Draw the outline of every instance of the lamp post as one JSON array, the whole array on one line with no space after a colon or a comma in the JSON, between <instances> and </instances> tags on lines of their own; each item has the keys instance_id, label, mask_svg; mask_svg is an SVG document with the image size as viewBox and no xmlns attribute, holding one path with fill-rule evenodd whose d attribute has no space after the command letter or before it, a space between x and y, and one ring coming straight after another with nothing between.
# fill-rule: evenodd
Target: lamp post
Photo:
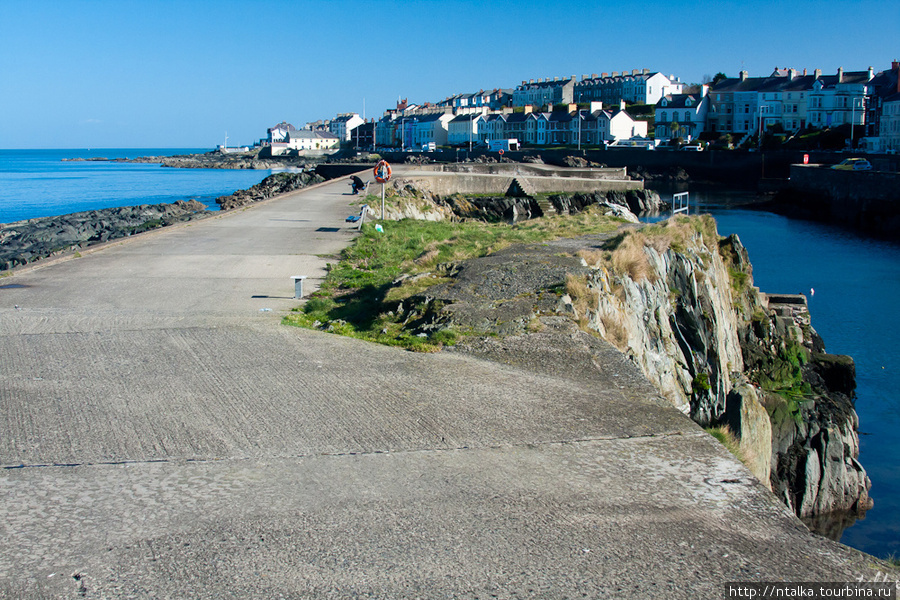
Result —
<instances>
[{"instance_id":1,"label":"lamp post","mask_svg":"<svg viewBox=\"0 0 900 600\"><path fill-rule=\"evenodd\" d=\"M576 113L578 124L578 150L580 153L581 149L581 113L580 109L576 109Z\"/></svg>"}]
</instances>

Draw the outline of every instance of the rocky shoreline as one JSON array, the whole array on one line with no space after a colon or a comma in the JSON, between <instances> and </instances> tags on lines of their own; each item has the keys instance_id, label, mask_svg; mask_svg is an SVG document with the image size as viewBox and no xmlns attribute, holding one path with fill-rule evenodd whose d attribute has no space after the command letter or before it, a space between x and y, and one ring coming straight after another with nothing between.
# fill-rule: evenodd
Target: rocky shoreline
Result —
<instances>
[{"instance_id":1,"label":"rocky shoreline","mask_svg":"<svg viewBox=\"0 0 900 600\"><path fill-rule=\"evenodd\" d=\"M130 206L78 212L59 216L37 218L8 224L0 224L0 271L10 270L46 258L79 251L88 247L178 223L204 218L216 214L199 201L191 200L165 204ZM239 190L230 195L217 198L216 203L224 210L230 210L324 181L322 177L310 170L297 173L277 173L269 176L259 183L246 190Z\"/></svg>"}]
</instances>

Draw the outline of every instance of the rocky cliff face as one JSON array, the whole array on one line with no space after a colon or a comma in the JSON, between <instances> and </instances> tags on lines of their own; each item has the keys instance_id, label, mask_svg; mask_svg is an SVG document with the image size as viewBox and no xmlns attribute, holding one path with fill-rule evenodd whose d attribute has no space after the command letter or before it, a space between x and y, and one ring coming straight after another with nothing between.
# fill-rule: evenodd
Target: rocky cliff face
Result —
<instances>
[{"instance_id":1,"label":"rocky cliff face","mask_svg":"<svg viewBox=\"0 0 900 600\"><path fill-rule=\"evenodd\" d=\"M561 315L604 338L640 367L645 376L668 401L704 427L726 427L738 438L741 457L754 474L799 516L808 517L830 513L863 513L871 504L868 494L870 483L858 459L858 421L853 407L854 371L851 358L826 354L822 341L812 328L804 297L763 295L753 286L752 269L745 250L736 236L720 240L711 217L671 219L655 226L630 227L616 237L569 240L512 248L453 266L441 275L452 280L430 288L397 310L409 315L407 326L420 336L449 327L492 336L462 343L461 348L480 348L495 338L530 335Z\"/></svg>"},{"instance_id":2,"label":"rocky cliff face","mask_svg":"<svg viewBox=\"0 0 900 600\"><path fill-rule=\"evenodd\" d=\"M751 267L746 252L736 235L719 241L713 220L708 218L672 220L625 235L607 245L603 252L582 252L585 264L593 268L585 283L593 298L578 317L633 359L667 399L704 427L728 425L739 438L754 472L801 517L835 511L863 512L870 506L868 478L858 460L857 418L853 406L854 372L851 358L826 354L821 339L811 327L804 297L768 297L753 287ZM571 299L573 311L578 312L576 299Z\"/></svg>"}]
</instances>

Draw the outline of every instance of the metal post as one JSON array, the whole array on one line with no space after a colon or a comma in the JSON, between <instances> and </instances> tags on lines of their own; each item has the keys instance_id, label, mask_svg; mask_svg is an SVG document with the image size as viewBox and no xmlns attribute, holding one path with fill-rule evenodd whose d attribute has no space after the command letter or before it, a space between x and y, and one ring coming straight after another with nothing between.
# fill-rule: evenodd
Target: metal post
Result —
<instances>
[{"instance_id":1,"label":"metal post","mask_svg":"<svg viewBox=\"0 0 900 600\"><path fill-rule=\"evenodd\" d=\"M386 184L382 183L381 190L381 220L383 221L385 218L385 185Z\"/></svg>"},{"instance_id":2,"label":"metal post","mask_svg":"<svg viewBox=\"0 0 900 600\"><path fill-rule=\"evenodd\" d=\"M308 276L291 276L294 281L295 290L295 294L294 299L301 299L303 296L303 281Z\"/></svg>"}]
</instances>

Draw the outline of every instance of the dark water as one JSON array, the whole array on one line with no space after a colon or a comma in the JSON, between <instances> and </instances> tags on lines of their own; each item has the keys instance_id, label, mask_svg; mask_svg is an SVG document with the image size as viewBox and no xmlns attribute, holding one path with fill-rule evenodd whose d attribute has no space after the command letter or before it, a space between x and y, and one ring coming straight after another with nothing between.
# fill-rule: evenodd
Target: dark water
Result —
<instances>
[{"instance_id":1,"label":"dark water","mask_svg":"<svg viewBox=\"0 0 900 600\"><path fill-rule=\"evenodd\" d=\"M828 352L853 356L857 370L857 392L856 409L860 419L860 459L873 483L870 491L875 507L842 534L841 542L877 556L900 555L900 442L897 433L900 428L900 244L869 238L836 226L788 218L768 212L748 209L746 203L755 199L754 193L723 190L691 190L692 212L710 213L715 217L720 235L737 234L748 250L753 267L755 284L764 292L807 294L813 326L823 338Z\"/></svg>"},{"instance_id":2,"label":"dark water","mask_svg":"<svg viewBox=\"0 0 900 600\"><path fill-rule=\"evenodd\" d=\"M165 203L195 199L216 210L215 198L259 183L271 171L164 168L157 164L140 164L86 161L64 162L63 158L130 158L205 152L205 149L147 149L0 150L0 223L8 223L26 219L113 207Z\"/></svg>"}]
</instances>

